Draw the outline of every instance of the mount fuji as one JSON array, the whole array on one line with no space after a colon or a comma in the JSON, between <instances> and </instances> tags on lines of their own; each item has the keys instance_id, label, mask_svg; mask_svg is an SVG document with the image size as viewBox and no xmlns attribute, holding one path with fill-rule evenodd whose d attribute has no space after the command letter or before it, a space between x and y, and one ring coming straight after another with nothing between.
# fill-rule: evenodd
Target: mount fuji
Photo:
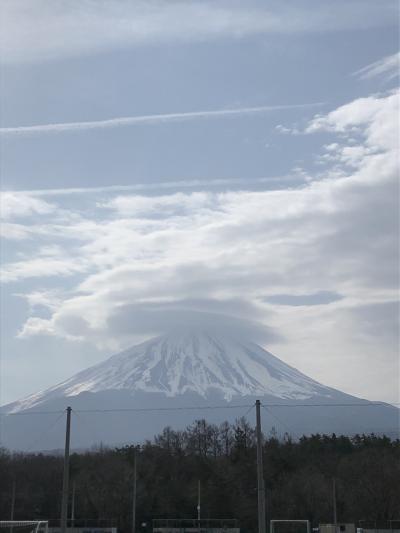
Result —
<instances>
[{"instance_id":1,"label":"mount fuji","mask_svg":"<svg viewBox=\"0 0 400 533\"><path fill-rule=\"evenodd\" d=\"M256 344L239 336L223 334L208 330L177 331L152 339L119 353L100 363L80 372L58 385L2 407L1 444L12 449L53 449L62 447L63 430L55 422L67 405L71 406L75 415L72 443L74 447L87 447L96 443L117 444L141 441L151 437L167 425L177 428L183 428L197 418L205 418L210 422L216 423L241 417L258 397L267 406L263 418L263 427L266 434L273 427L282 433L289 431L293 436L315 432L350 434L368 432L393 434L399 426L399 410L387 404L375 404L346 394L321 384L288 365ZM33 446L29 442L29 437L35 440Z\"/></svg>"}]
</instances>

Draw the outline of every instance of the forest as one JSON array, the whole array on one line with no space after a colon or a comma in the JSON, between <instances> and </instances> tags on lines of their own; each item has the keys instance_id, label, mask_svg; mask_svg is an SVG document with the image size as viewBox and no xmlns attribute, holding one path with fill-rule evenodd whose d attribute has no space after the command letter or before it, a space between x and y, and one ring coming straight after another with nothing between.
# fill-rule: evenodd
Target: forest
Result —
<instances>
[{"instance_id":1,"label":"forest","mask_svg":"<svg viewBox=\"0 0 400 533\"><path fill-rule=\"evenodd\" d=\"M72 454L70 462L70 487L75 486L75 516L77 524L84 519L93 524L113 524L123 533L131 531L133 473L135 457L137 468L137 502L136 521L138 533L149 533L154 518L196 518L198 480L201 482L201 518L237 518L242 530L251 532L257 530L257 489L255 432L245 419L241 417L233 425L225 422L218 426L199 419L181 432L167 427L151 441L114 448L99 446L87 451ZM264 440L263 448L267 519L308 519L314 524L333 522L332 486L335 479L338 521L358 523L362 520L383 522L400 518L400 441L377 435L359 435L352 437L320 434L293 439L287 434L280 438L273 430ZM13 484L15 488L15 506L14 519L50 519L55 525L60 515L63 468L63 453L15 453L0 449L0 519L9 519Z\"/></svg>"}]
</instances>

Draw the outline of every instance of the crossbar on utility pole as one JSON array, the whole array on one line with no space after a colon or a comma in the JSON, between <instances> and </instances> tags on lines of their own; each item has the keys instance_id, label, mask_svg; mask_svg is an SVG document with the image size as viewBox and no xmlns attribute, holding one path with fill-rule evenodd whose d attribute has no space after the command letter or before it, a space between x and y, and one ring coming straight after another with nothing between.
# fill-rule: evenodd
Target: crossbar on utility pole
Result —
<instances>
[{"instance_id":1,"label":"crossbar on utility pole","mask_svg":"<svg viewBox=\"0 0 400 533\"><path fill-rule=\"evenodd\" d=\"M66 533L67 527L68 510L69 482L69 466L70 444L71 415L71 407L67 407L66 411L67 411L66 429L65 440L64 466L63 479L62 502L61 509L61 533Z\"/></svg>"},{"instance_id":2,"label":"crossbar on utility pole","mask_svg":"<svg viewBox=\"0 0 400 533\"><path fill-rule=\"evenodd\" d=\"M265 490L263 474L263 462L262 439L261 420L260 407L261 405L259 399L256 402L256 427L257 449L257 471L258 493L258 533L265 533L266 531L265 497Z\"/></svg>"}]
</instances>

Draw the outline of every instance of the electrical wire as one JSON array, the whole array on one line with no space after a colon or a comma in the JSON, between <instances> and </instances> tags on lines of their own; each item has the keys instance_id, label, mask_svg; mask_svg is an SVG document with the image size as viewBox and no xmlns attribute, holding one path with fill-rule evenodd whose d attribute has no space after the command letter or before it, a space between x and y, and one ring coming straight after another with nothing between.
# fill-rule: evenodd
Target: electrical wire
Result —
<instances>
[{"instance_id":1,"label":"electrical wire","mask_svg":"<svg viewBox=\"0 0 400 533\"><path fill-rule=\"evenodd\" d=\"M255 404L252 404L250 407L243 416L245 418L246 418L248 414L252 411L253 408L255 408Z\"/></svg>"},{"instance_id":2,"label":"electrical wire","mask_svg":"<svg viewBox=\"0 0 400 533\"><path fill-rule=\"evenodd\" d=\"M65 410L51 411L30 411L26 410L26 411L17 412L13 413L0 413L0 416L21 416L34 415L55 414L60 414L65 412Z\"/></svg>"},{"instance_id":3,"label":"electrical wire","mask_svg":"<svg viewBox=\"0 0 400 533\"><path fill-rule=\"evenodd\" d=\"M240 405L224 405L202 406L163 407L137 408L124 408L102 409L89 409L75 410L76 413L102 413L125 412L151 412L174 411L186 411L193 410L191 411L201 410L199 411L206 410L231 409L253 408L255 404L242 404Z\"/></svg>"},{"instance_id":4,"label":"electrical wire","mask_svg":"<svg viewBox=\"0 0 400 533\"><path fill-rule=\"evenodd\" d=\"M85 430L93 441L94 443L98 442L102 442L93 424L89 421L89 417L83 417L82 414L77 414L79 413L72 409L71 413L75 416L78 423L81 427L84 426Z\"/></svg>"},{"instance_id":5,"label":"electrical wire","mask_svg":"<svg viewBox=\"0 0 400 533\"><path fill-rule=\"evenodd\" d=\"M400 403L396 403L374 402L367 401L364 403L335 403L313 404L284 404L280 403L274 404L263 404L264 406L269 407L286 407L290 408L309 407L363 407L386 406L400 406Z\"/></svg>"},{"instance_id":6,"label":"electrical wire","mask_svg":"<svg viewBox=\"0 0 400 533\"><path fill-rule=\"evenodd\" d=\"M60 416L54 421L46 428L42 431L40 433L39 437L33 440L29 446L27 448L27 452L29 452L40 443L42 439L49 434L52 429L54 428L64 415L64 412L61 412Z\"/></svg>"},{"instance_id":7,"label":"electrical wire","mask_svg":"<svg viewBox=\"0 0 400 533\"><path fill-rule=\"evenodd\" d=\"M239 404L237 405L217 405L195 406L169 407L118 408L106 409L79 409L73 411L76 413L102 413L125 412L160 412L167 411L216 410L249 408L251 410L256 404ZM370 402L361 403L323 403L301 404L266 403L261 405L268 408L273 407L293 408L324 407L362 407L391 406L400 406L400 403ZM55 414L64 413L65 410L61 411L25 411L14 413L0 413L0 416L21 416L34 415Z\"/></svg>"},{"instance_id":8,"label":"electrical wire","mask_svg":"<svg viewBox=\"0 0 400 533\"><path fill-rule=\"evenodd\" d=\"M292 429L280 419L276 416L273 413L271 409L272 408L267 408L265 405L261 404L262 408L287 430L289 434L289 435L293 435L297 440L299 437L293 429Z\"/></svg>"},{"instance_id":9,"label":"electrical wire","mask_svg":"<svg viewBox=\"0 0 400 533\"><path fill-rule=\"evenodd\" d=\"M238 405L220 405L198 406L167 407L133 408L94 409L88 409L76 410L76 412L88 413L95 412L103 413L122 412L139 412L178 411L201 410L235 409L246 408L252 409L256 404L240 404ZM390 405L382 402L371 402L367 403L341 403L331 404L333 403L325 404L262 404L266 407L347 407L361 407L384 406Z\"/></svg>"}]
</instances>

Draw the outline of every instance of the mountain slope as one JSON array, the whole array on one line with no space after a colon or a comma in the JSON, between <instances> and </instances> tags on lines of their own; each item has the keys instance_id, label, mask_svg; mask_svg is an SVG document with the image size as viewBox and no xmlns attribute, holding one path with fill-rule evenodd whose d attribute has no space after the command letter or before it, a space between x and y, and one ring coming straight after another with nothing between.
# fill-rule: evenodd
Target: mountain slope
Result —
<instances>
[{"instance_id":1,"label":"mountain slope","mask_svg":"<svg viewBox=\"0 0 400 533\"><path fill-rule=\"evenodd\" d=\"M263 428L266 434L274 427L282 434L288 431L294 436L315 433L384 433L392 435L399 429L399 410L390 405L375 405L320 384L280 360L253 342L239 338L202 331L173 333L150 340L120 353L75 375L58 385L1 408L0 445L13 449L26 450L45 450L63 448L64 422L62 413L69 404L73 410L72 446L83 448L101 442L107 444L122 444L150 439L167 425L180 430L197 419L205 418L211 423L218 424L225 420L232 422L239 416L255 417L249 409L258 398L268 407L263 412Z\"/></svg>"},{"instance_id":2,"label":"mountain slope","mask_svg":"<svg viewBox=\"0 0 400 533\"><path fill-rule=\"evenodd\" d=\"M332 397L333 390L318 383L280 360L253 342L205 332L189 332L191 333L171 334L153 339L115 355L103 362L85 370L56 386L13 404L9 412L14 412L36 406L52 398L75 396L83 392L97 392L109 390L126 390L133 394L139 392L162 393L169 397L173 397L187 393L194 393L204 398L217 391L227 401L235 397L270 395L282 399L302 400L316 396Z\"/></svg>"}]
</instances>

